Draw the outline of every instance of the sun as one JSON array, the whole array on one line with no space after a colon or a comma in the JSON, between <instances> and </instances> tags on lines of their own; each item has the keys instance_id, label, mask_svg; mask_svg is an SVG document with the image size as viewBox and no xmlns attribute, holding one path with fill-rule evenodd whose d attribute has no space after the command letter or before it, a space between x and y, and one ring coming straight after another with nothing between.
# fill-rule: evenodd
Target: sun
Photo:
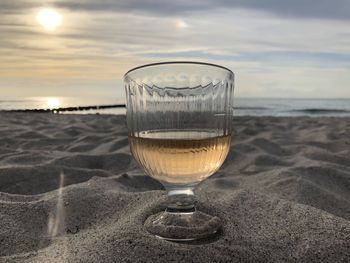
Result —
<instances>
[{"instance_id":1,"label":"sun","mask_svg":"<svg viewBox=\"0 0 350 263\"><path fill-rule=\"evenodd\" d=\"M38 13L36 17L37 22L41 25L47 30L50 31L54 31L57 27L61 25L62 21L62 17L57 11L53 9L45 8L46 9L41 9Z\"/></svg>"}]
</instances>

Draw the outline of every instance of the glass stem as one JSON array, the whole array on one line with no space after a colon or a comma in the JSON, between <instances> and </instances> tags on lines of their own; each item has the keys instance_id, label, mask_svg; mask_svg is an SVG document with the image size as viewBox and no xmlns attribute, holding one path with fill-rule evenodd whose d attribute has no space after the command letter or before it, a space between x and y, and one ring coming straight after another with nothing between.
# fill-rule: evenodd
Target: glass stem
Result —
<instances>
[{"instance_id":1,"label":"glass stem","mask_svg":"<svg viewBox=\"0 0 350 263\"><path fill-rule=\"evenodd\" d=\"M167 207L166 211L170 213L193 213L195 210L195 199L193 189L193 187L182 187L166 186L168 199L167 197Z\"/></svg>"}]
</instances>

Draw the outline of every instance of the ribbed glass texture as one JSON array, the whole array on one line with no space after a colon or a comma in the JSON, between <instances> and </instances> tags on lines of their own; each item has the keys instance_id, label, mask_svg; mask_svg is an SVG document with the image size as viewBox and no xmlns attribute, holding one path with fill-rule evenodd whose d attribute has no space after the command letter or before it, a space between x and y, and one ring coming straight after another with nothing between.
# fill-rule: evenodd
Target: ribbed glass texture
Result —
<instances>
[{"instance_id":1,"label":"ribbed glass texture","mask_svg":"<svg viewBox=\"0 0 350 263\"><path fill-rule=\"evenodd\" d=\"M166 63L152 64L130 70L124 77L126 94L127 110L127 121L131 151L142 168L150 175L166 185L194 185L214 173L222 164L228 152L232 127L233 85L234 76L232 71L220 66L205 63L185 62L170 62Z\"/></svg>"}]
</instances>

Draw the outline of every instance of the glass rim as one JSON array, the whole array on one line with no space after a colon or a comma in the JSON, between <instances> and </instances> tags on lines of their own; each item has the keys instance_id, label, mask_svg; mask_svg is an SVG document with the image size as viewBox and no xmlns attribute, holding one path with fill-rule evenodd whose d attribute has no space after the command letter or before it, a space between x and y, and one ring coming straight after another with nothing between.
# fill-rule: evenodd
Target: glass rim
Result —
<instances>
[{"instance_id":1,"label":"glass rim","mask_svg":"<svg viewBox=\"0 0 350 263\"><path fill-rule=\"evenodd\" d=\"M130 73L140 69L149 67L162 65L177 64L184 64L201 65L214 67L222 69L227 71L233 75L234 77L234 72L228 68L220 65L211 63L194 61L167 61L165 62L161 62L145 64L135 67L129 70L124 74L123 78L124 78Z\"/></svg>"}]
</instances>

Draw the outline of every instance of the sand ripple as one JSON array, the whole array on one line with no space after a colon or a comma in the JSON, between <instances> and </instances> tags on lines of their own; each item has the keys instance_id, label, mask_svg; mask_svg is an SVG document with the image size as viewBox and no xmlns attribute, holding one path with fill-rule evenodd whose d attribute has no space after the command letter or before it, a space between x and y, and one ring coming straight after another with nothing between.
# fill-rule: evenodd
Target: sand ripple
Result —
<instances>
[{"instance_id":1,"label":"sand ripple","mask_svg":"<svg viewBox=\"0 0 350 263\"><path fill-rule=\"evenodd\" d=\"M350 118L275 118L239 117L234 120L235 131L229 156L220 170L197 188L199 207L204 211L219 216L224 222L223 234L217 241L200 245L179 244L158 240L146 232L142 224L149 214L162 210L164 197L162 186L139 170L129 151L124 116L28 114L22 113L0 113L0 262L238 262L242 261L261 262L350 262Z\"/></svg>"}]
</instances>

